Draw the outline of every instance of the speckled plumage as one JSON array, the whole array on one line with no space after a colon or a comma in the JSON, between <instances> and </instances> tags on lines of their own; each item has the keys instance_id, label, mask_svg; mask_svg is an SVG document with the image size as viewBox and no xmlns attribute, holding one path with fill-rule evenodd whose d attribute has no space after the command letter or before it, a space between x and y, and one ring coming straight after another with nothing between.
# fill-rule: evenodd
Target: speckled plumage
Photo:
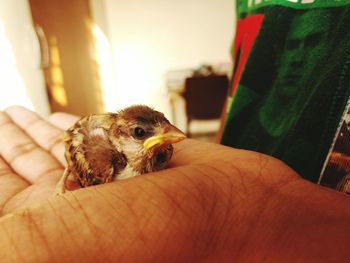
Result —
<instances>
[{"instance_id":1,"label":"speckled plumage","mask_svg":"<svg viewBox=\"0 0 350 263\"><path fill-rule=\"evenodd\" d=\"M139 105L129 107L116 113L109 113L96 115L92 115L82 118L64 133L65 152L65 156L68 165L63 176L58 185L56 192L59 194L65 192L65 182L69 174L72 174L75 180L83 187L110 182L114 180L127 178L162 169L166 166L172 156L173 150L171 143L179 141L185 138L184 134L170 123L163 114L146 106ZM154 139L160 138L158 143L151 143L150 149L147 143L146 147L144 142L152 137Z\"/></svg>"}]
</instances>

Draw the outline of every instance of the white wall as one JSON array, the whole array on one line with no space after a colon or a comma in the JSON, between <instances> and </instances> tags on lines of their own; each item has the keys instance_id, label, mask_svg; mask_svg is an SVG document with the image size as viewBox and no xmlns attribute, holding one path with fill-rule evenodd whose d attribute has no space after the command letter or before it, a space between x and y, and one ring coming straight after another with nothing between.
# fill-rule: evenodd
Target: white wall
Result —
<instances>
[{"instance_id":1,"label":"white wall","mask_svg":"<svg viewBox=\"0 0 350 263\"><path fill-rule=\"evenodd\" d=\"M201 63L215 63L230 62L230 47L233 39L234 21L234 0L179 0L175 1L165 0L144 0L140 1L132 0L105 0L103 9L100 4L99 11L104 10L106 15L105 20L101 24L110 41L114 66L114 82L116 94L115 105L116 109L135 103L147 104L166 113L169 118L170 112L167 96L165 81L165 74L170 70L198 67ZM99 0L91 0L95 2Z\"/></svg>"},{"instance_id":2,"label":"white wall","mask_svg":"<svg viewBox=\"0 0 350 263\"><path fill-rule=\"evenodd\" d=\"M27 0L20 0L12 1L0 0L0 90L1 94L0 99L0 110L14 104L22 105L35 110L43 116L49 115L49 108L43 73L40 67L40 50L38 40L32 26L32 20L28 2Z\"/></svg>"},{"instance_id":3,"label":"white wall","mask_svg":"<svg viewBox=\"0 0 350 263\"><path fill-rule=\"evenodd\" d=\"M196 67L203 63L221 63L230 61L230 46L233 38L234 22L234 0L179 0L175 1L165 0L90 0L94 18L102 31L108 38L101 41L105 59L104 64L106 73L103 81L110 89L106 92L107 110L114 110L135 103L141 103L150 105L164 112L170 118L170 113L165 82L165 75L170 70ZM37 40L32 27L28 0L20 0L12 1L0 0L0 88L2 96L0 98L0 109L12 104L21 104L34 109L46 116L49 112L44 80L40 67L40 59Z\"/></svg>"}]
</instances>

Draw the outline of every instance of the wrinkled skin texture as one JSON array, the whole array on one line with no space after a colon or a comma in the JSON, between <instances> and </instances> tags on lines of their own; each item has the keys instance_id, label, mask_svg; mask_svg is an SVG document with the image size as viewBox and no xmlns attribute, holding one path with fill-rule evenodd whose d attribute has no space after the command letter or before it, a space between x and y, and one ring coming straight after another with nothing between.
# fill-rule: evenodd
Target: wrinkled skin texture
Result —
<instances>
[{"instance_id":1,"label":"wrinkled skin texture","mask_svg":"<svg viewBox=\"0 0 350 263\"><path fill-rule=\"evenodd\" d=\"M76 121L76 117L58 112L46 122L33 113L19 107L13 107L0 114L0 205L2 217L0 221L0 262L300 262L330 262L345 262L350 256L348 247L350 235L350 200L348 196L304 181L293 171L280 161L258 153L233 149L219 145L192 140L186 140L175 145L175 150L170 169L138 177L70 192L58 197L52 197L57 181L62 174L64 165L63 146L59 139L62 131Z\"/></svg>"}]
</instances>

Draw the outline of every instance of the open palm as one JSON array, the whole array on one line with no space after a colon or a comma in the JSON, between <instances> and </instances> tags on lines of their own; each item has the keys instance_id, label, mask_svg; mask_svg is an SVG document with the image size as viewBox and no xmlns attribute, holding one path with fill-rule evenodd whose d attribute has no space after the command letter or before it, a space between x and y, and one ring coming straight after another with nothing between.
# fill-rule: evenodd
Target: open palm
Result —
<instances>
[{"instance_id":1,"label":"open palm","mask_svg":"<svg viewBox=\"0 0 350 263\"><path fill-rule=\"evenodd\" d=\"M65 113L56 113L50 116L47 122L35 113L21 107L15 106L9 108L4 112L0 112L0 211L1 215L26 207L36 202L52 197L57 183L63 172L66 162L64 158L64 147L62 141L62 132L72 125L79 118ZM202 167L207 167L202 164L218 166L223 169L229 162L228 172L236 162L241 169L248 169L253 174L259 175L261 171L261 166L265 166L267 161L274 169L273 174L279 174L283 170L285 174L289 174L294 178L295 174L291 171L285 172L286 166L274 160L271 165L271 160L265 156L260 154L246 151L234 151L230 148L208 143L191 140L186 140L180 143L176 144L174 156L170 165L174 167L189 167L193 173L204 173L206 169L195 170L194 165L198 164Z\"/></svg>"},{"instance_id":2,"label":"open palm","mask_svg":"<svg viewBox=\"0 0 350 263\"><path fill-rule=\"evenodd\" d=\"M52 197L57 182L62 174L65 163L61 138L62 131L74 123L78 117L58 112L45 121L32 112L20 107L12 107L0 113L0 209L1 213L0 224L0 262L160 262L222 262L253 262L268 258L275 262L310 262L316 258L323 258L325 262L343 262L349 258L349 222L348 197L299 179L295 172L276 159L254 152L234 149L220 145L188 139L174 145L175 150L170 169L108 184L101 185L67 193L58 197ZM314 248L309 250L309 244L313 244Z\"/></svg>"},{"instance_id":3,"label":"open palm","mask_svg":"<svg viewBox=\"0 0 350 263\"><path fill-rule=\"evenodd\" d=\"M62 130L70 126L78 118L71 115L61 113L52 115L48 122L42 119L34 113L21 107L12 107L0 113L0 211L1 215L8 213L38 201L52 196L56 183L62 174L65 163L63 152L64 150L61 141Z\"/></svg>"}]
</instances>

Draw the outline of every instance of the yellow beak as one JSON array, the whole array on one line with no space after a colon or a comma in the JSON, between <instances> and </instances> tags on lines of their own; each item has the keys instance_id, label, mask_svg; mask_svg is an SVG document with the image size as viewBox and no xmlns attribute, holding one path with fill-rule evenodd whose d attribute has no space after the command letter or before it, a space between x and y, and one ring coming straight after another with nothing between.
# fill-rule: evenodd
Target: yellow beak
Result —
<instances>
[{"instance_id":1,"label":"yellow beak","mask_svg":"<svg viewBox=\"0 0 350 263\"><path fill-rule=\"evenodd\" d=\"M148 150L156 146L158 146L166 144L170 144L178 142L186 138L186 136L184 133L174 126L170 125L165 128L165 132L161 134L153 136L149 138L144 142L143 147L147 150Z\"/></svg>"}]
</instances>

